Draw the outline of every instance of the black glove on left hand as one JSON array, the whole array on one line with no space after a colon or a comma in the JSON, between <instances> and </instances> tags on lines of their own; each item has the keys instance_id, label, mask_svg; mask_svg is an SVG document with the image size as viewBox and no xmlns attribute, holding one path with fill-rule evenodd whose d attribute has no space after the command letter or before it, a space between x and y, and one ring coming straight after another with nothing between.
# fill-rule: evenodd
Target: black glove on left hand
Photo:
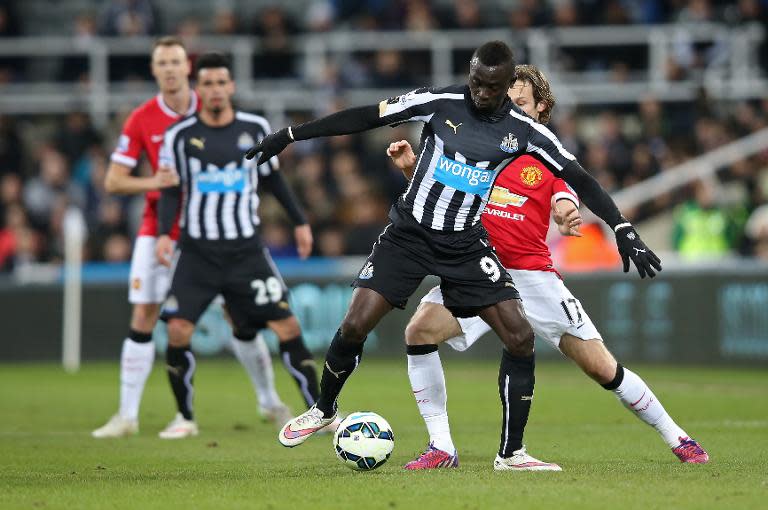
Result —
<instances>
[{"instance_id":1,"label":"black glove on left hand","mask_svg":"<svg viewBox=\"0 0 768 510\"><path fill-rule=\"evenodd\" d=\"M288 128L284 128L267 136L249 150L245 155L246 159L253 159L258 153L262 153L258 160L257 164L260 165L268 161L271 157L276 156L282 152L293 141L289 133Z\"/></svg>"},{"instance_id":2,"label":"black glove on left hand","mask_svg":"<svg viewBox=\"0 0 768 510\"><path fill-rule=\"evenodd\" d=\"M616 243L623 262L623 269L625 273L629 271L629 260L631 259L635 265L641 278L645 278L646 274L651 278L655 277L657 272L662 271L661 261L657 255L641 240L639 235L631 224L626 224L619 226L616 232Z\"/></svg>"}]
</instances>

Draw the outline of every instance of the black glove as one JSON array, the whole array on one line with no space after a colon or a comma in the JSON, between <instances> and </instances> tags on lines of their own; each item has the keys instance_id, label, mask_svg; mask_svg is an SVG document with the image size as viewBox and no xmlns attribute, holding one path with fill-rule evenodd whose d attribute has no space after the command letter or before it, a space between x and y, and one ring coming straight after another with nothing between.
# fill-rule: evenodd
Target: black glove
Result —
<instances>
[{"instance_id":1,"label":"black glove","mask_svg":"<svg viewBox=\"0 0 768 510\"><path fill-rule=\"evenodd\" d=\"M267 136L249 150L245 155L246 159L253 159L258 153L262 153L258 160L257 164L260 165L268 161L271 157L276 156L282 152L293 140L290 135L288 128L284 128Z\"/></svg>"},{"instance_id":2,"label":"black glove","mask_svg":"<svg viewBox=\"0 0 768 510\"><path fill-rule=\"evenodd\" d=\"M645 278L646 274L652 278L662 270L660 258L641 240L639 235L631 224L627 223L619 226L616 231L616 241L623 263L623 272L628 272L630 267L629 260L633 261L641 278Z\"/></svg>"}]
</instances>

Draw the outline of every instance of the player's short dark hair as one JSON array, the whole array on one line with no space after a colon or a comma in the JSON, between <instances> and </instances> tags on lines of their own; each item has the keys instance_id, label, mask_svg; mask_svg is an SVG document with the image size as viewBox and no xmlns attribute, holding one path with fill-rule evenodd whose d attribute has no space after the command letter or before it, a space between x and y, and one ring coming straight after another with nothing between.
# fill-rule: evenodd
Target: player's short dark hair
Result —
<instances>
[{"instance_id":1,"label":"player's short dark hair","mask_svg":"<svg viewBox=\"0 0 768 510\"><path fill-rule=\"evenodd\" d=\"M496 40L487 42L476 49L474 56L485 66L498 66L511 65L514 69L515 63L513 52L509 46L502 41Z\"/></svg>"},{"instance_id":2,"label":"player's short dark hair","mask_svg":"<svg viewBox=\"0 0 768 510\"><path fill-rule=\"evenodd\" d=\"M546 105L545 109L539 113L539 122L546 125L550 119L552 111L556 103L555 97L551 90L550 83L544 74L534 65L518 65L515 69L516 75L515 79L530 83L532 87L533 96L535 103L544 102Z\"/></svg>"},{"instance_id":3,"label":"player's short dark hair","mask_svg":"<svg viewBox=\"0 0 768 510\"><path fill-rule=\"evenodd\" d=\"M196 61L196 69L195 74L199 74L202 69L211 68L226 68L232 75L232 69L230 60L225 54L215 51L203 53Z\"/></svg>"},{"instance_id":4,"label":"player's short dark hair","mask_svg":"<svg viewBox=\"0 0 768 510\"><path fill-rule=\"evenodd\" d=\"M159 47L167 47L178 46L186 51L186 47L183 41L179 37L175 36L164 36L157 39L154 43L153 47L153 51Z\"/></svg>"}]
</instances>

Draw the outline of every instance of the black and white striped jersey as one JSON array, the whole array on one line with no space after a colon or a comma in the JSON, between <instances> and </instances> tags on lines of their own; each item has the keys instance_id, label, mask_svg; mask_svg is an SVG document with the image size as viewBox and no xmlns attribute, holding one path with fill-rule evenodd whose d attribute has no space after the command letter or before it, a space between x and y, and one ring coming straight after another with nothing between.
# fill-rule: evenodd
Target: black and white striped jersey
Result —
<instances>
[{"instance_id":1,"label":"black and white striped jersey","mask_svg":"<svg viewBox=\"0 0 768 510\"><path fill-rule=\"evenodd\" d=\"M246 160L244 156L248 149L272 131L264 117L236 111L234 122L222 127L206 126L196 115L184 119L167 129L160 157L160 165L167 165L175 169L179 175L182 199L179 223L183 236L197 240L230 240L251 238L256 234L260 219L257 212L259 203L258 191L260 179L265 179L278 168L277 156L257 168L256 160Z\"/></svg>"},{"instance_id":2,"label":"black and white striped jersey","mask_svg":"<svg viewBox=\"0 0 768 510\"><path fill-rule=\"evenodd\" d=\"M478 223L497 175L511 160L524 153L535 153L555 174L576 158L562 146L554 134L542 124L537 123L509 101L501 111L489 116L479 115L472 105L468 85L441 88L423 88L383 101L379 105L379 115L391 125L415 121L424 122L414 175L407 189L398 201L398 206L413 216L422 226L440 231L462 231Z\"/></svg>"}]
</instances>

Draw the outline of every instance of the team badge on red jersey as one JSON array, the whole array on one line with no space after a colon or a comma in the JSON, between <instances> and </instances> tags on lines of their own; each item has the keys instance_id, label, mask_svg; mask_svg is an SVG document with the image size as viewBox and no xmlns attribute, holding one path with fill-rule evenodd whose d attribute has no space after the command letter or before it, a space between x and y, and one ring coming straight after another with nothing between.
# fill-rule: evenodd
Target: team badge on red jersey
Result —
<instances>
[{"instance_id":1,"label":"team badge on red jersey","mask_svg":"<svg viewBox=\"0 0 768 510\"><path fill-rule=\"evenodd\" d=\"M520 175L521 181L527 186L532 187L536 187L542 180L542 170L535 166L527 166L522 169Z\"/></svg>"}]
</instances>

